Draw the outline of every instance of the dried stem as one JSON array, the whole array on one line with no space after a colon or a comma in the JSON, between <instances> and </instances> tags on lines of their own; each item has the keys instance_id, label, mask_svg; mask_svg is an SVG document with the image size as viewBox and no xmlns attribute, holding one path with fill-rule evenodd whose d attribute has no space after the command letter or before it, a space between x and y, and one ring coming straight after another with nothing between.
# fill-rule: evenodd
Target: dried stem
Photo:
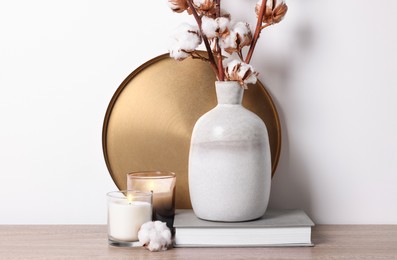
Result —
<instances>
[{"instance_id":1,"label":"dried stem","mask_svg":"<svg viewBox=\"0 0 397 260\"><path fill-rule=\"evenodd\" d=\"M209 59L203 56L198 52L196 51L192 51L194 52L189 53L193 59L199 59L203 61L209 62Z\"/></svg>"},{"instance_id":2,"label":"dried stem","mask_svg":"<svg viewBox=\"0 0 397 260\"><path fill-rule=\"evenodd\" d=\"M215 42L216 48L216 54L218 62L218 78L220 81L224 81L224 71L222 61L222 49L220 48L219 41L219 37L217 37ZM217 16L218 17L220 17L220 8L221 0L216 0Z\"/></svg>"},{"instance_id":3,"label":"dried stem","mask_svg":"<svg viewBox=\"0 0 397 260\"><path fill-rule=\"evenodd\" d=\"M255 47L258 39L260 35L261 30L263 18L264 17L266 8L267 0L262 0L262 4L259 12L258 17L257 23L254 35L252 41L251 45L246 58L245 63L250 63ZM273 0L269 0L271 1Z\"/></svg>"},{"instance_id":4,"label":"dried stem","mask_svg":"<svg viewBox=\"0 0 397 260\"><path fill-rule=\"evenodd\" d=\"M224 71L222 62L222 58L221 49L219 45L219 38L216 38L215 44L216 46L216 55L218 63L218 80L220 81L224 81Z\"/></svg>"},{"instance_id":5,"label":"dried stem","mask_svg":"<svg viewBox=\"0 0 397 260\"><path fill-rule=\"evenodd\" d=\"M244 61L243 54L242 56L242 52L240 49L237 53L241 61Z\"/></svg>"},{"instance_id":6,"label":"dried stem","mask_svg":"<svg viewBox=\"0 0 397 260\"><path fill-rule=\"evenodd\" d=\"M216 0L217 13L217 17L220 17L221 10L220 12L221 9L220 8L221 0Z\"/></svg>"},{"instance_id":7,"label":"dried stem","mask_svg":"<svg viewBox=\"0 0 397 260\"><path fill-rule=\"evenodd\" d=\"M208 58L212 68L214 71L219 81L218 69L214 58L208 39L205 35L202 30L202 23L201 19L197 13L192 3L192 0L188 0L186 1L190 8L195 19L199 28L201 36L202 36L204 44L206 48L209 58Z\"/></svg>"}]
</instances>

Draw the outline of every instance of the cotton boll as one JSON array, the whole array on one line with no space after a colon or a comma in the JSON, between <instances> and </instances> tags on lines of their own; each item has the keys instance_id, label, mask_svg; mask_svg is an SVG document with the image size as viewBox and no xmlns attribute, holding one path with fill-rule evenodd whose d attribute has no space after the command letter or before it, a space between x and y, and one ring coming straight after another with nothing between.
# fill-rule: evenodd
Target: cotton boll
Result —
<instances>
[{"instance_id":1,"label":"cotton boll","mask_svg":"<svg viewBox=\"0 0 397 260\"><path fill-rule=\"evenodd\" d=\"M238 49L240 50L245 46L249 46L251 42L252 38L252 34L248 23L242 22L237 22L233 27L233 32L237 34L239 44L238 45Z\"/></svg>"},{"instance_id":2,"label":"cotton boll","mask_svg":"<svg viewBox=\"0 0 397 260\"><path fill-rule=\"evenodd\" d=\"M241 51L243 47L248 46L249 46L252 40L252 34L248 23L243 22L239 22L235 23L228 21L223 21L221 22L227 24L226 26L232 29L227 29L225 33L222 36L222 38L220 44L221 46L227 53L232 54L233 52L237 52Z\"/></svg>"},{"instance_id":3,"label":"cotton boll","mask_svg":"<svg viewBox=\"0 0 397 260\"><path fill-rule=\"evenodd\" d=\"M228 28L228 27L230 24L230 19L225 17L220 17L216 18L216 21L219 29L219 33L221 33L225 32Z\"/></svg>"},{"instance_id":4,"label":"cotton boll","mask_svg":"<svg viewBox=\"0 0 397 260\"><path fill-rule=\"evenodd\" d=\"M189 24L185 23L179 26L176 32L177 33L174 33L173 37L179 45L179 49L183 50L187 52L191 52L195 50L201 42L201 38L198 31L198 28Z\"/></svg>"},{"instance_id":5,"label":"cotton boll","mask_svg":"<svg viewBox=\"0 0 397 260\"><path fill-rule=\"evenodd\" d=\"M233 60L227 63L227 65L225 67L226 72L229 76L230 75L233 73L233 69L239 64L242 63L236 59Z\"/></svg>"},{"instance_id":6,"label":"cotton boll","mask_svg":"<svg viewBox=\"0 0 397 260\"><path fill-rule=\"evenodd\" d=\"M145 247L151 251L156 251L167 250L171 243L171 233L169 229L164 222L158 221L153 222L149 222L142 225L140 231L138 232L138 236L139 240Z\"/></svg>"},{"instance_id":7,"label":"cotton boll","mask_svg":"<svg viewBox=\"0 0 397 260\"><path fill-rule=\"evenodd\" d=\"M215 19L204 16L203 15L202 22L202 27L203 33L208 37L206 38L212 39L218 36L220 36L227 32L230 20L226 17L219 17Z\"/></svg>"},{"instance_id":8,"label":"cotton boll","mask_svg":"<svg viewBox=\"0 0 397 260\"><path fill-rule=\"evenodd\" d=\"M251 31L249 27L248 23L242 22L239 22L235 23L233 27L233 31L240 34L240 35L247 34L251 34Z\"/></svg>"},{"instance_id":9,"label":"cotton boll","mask_svg":"<svg viewBox=\"0 0 397 260\"><path fill-rule=\"evenodd\" d=\"M237 34L232 31L228 32L230 33L223 35L220 42L221 49L222 48L227 52L230 54L237 50Z\"/></svg>"},{"instance_id":10,"label":"cotton boll","mask_svg":"<svg viewBox=\"0 0 397 260\"><path fill-rule=\"evenodd\" d=\"M239 75L243 80L243 81L245 88L247 84L254 84L257 82L257 78L258 74L251 65L247 64L244 63L243 67L242 65L242 71Z\"/></svg>"},{"instance_id":11,"label":"cotton boll","mask_svg":"<svg viewBox=\"0 0 397 260\"><path fill-rule=\"evenodd\" d=\"M244 88L248 87L245 85L252 83L256 83L258 74L251 65L245 63L238 60L231 60L233 61L229 62L225 68L225 76L227 80L232 81L238 81Z\"/></svg>"},{"instance_id":12,"label":"cotton boll","mask_svg":"<svg viewBox=\"0 0 397 260\"><path fill-rule=\"evenodd\" d=\"M242 63L238 71L237 70L237 74L238 78L244 79L245 75L247 75L247 71L249 74L249 70L251 70L251 66L247 64Z\"/></svg>"},{"instance_id":13,"label":"cotton boll","mask_svg":"<svg viewBox=\"0 0 397 260\"><path fill-rule=\"evenodd\" d=\"M209 18L205 16L203 16L202 19L202 30L205 35L210 39L216 37L217 35L218 34L216 32L218 28L218 24L216 20L212 18Z\"/></svg>"},{"instance_id":14,"label":"cotton boll","mask_svg":"<svg viewBox=\"0 0 397 260\"><path fill-rule=\"evenodd\" d=\"M169 49L170 57L171 57L177 60L182 60L190 56L189 52L190 53L194 51L198 47L202 40L198 32L198 28L187 23L183 23L178 27L176 31L172 36L173 41Z\"/></svg>"},{"instance_id":15,"label":"cotton boll","mask_svg":"<svg viewBox=\"0 0 397 260\"><path fill-rule=\"evenodd\" d=\"M178 44L173 44L169 49L170 57L175 59L176 60L181 61L189 57L189 54L182 50L180 48Z\"/></svg>"},{"instance_id":16,"label":"cotton boll","mask_svg":"<svg viewBox=\"0 0 397 260\"><path fill-rule=\"evenodd\" d=\"M286 5L285 1L281 0L275 1L275 2L274 6L272 0L268 0L266 4L265 12L263 17L263 21L261 22L268 24L275 24L280 22L284 17L288 9L287 5ZM262 1L261 0L256 4L255 11L256 15L259 16L259 13L262 5Z\"/></svg>"},{"instance_id":17,"label":"cotton boll","mask_svg":"<svg viewBox=\"0 0 397 260\"><path fill-rule=\"evenodd\" d=\"M201 37L197 36L199 35L194 33L188 32L187 32L179 38L177 40L179 44L180 49L181 49L187 52L191 52L195 50L199 45L201 42Z\"/></svg>"}]
</instances>

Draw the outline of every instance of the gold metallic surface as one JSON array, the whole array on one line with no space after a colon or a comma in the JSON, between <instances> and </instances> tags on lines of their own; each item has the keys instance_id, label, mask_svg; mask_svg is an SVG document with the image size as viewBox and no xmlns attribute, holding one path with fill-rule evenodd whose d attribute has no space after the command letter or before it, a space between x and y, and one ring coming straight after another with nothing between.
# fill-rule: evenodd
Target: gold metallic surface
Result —
<instances>
[{"instance_id":1,"label":"gold metallic surface","mask_svg":"<svg viewBox=\"0 0 397 260\"><path fill-rule=\"evenodd\" d=\"M189 196L187 175L190 140L193 127L198 118L216 105L215 86L215 77L208 63L198 60L188 59L182 62L178 62L168 57L167 53L145 63L129 75L122 83L115 93L109 105L105 118L103 128L103 149L106 163L111 176L119 189L126 189L127 173L135 171L170 171L176 173L177 178L176 191L176 208L191 208ZM272 170L273 176L277 166L281 145L281 131L277 111L269 94L260 82L254 85L250 85L244 94L243 105L263 119L268 129L270 141L272 160Z\"/></svg>"}]
</instances>

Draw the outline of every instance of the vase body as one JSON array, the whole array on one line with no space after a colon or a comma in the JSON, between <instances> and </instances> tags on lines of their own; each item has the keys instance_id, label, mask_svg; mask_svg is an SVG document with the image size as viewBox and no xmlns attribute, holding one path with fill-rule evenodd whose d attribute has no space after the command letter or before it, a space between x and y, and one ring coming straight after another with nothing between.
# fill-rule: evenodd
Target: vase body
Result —
<instances>
[{"instance_id":1,"label":"vase body","mask_svg":"<svg viewBox=\"0 0 397 260\"><path fill-rule=\"evenodd\" d=\"M271 158L268 134L265 124L257 115L246 109L241 104L244 90L240 86L238 82L231 81L227 82L216 82L216 89L218 105L198 119L194 127L192 135L189 157L189 187L192 206L197 217L207 220L232 222L253 220L264 215L269 200L271 181Z\"/></svg>"}]
</instances>

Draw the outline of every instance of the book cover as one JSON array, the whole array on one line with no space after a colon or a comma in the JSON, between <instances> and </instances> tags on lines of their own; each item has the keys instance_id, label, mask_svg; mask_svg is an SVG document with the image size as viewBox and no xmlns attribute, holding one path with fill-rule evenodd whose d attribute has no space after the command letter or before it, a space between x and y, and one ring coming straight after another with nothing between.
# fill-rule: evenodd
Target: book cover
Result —
<instances>
[{"instance_id":1,"label":"book cover","mask_svg":"<svg viewBox=\"0 0 397 260\"><path fill-rule=\"evenodd\" d=\"M311 227L315 225L312 220L307 216L303 210L290 210L268 209L263 217L257 220L242 222L218 222L208 221L197 218L192 210L177 210L174 221L175 235L174 246L179 247L240 247L263 246L312 246L311 237Z\"/></svg>"}]
</instances>

